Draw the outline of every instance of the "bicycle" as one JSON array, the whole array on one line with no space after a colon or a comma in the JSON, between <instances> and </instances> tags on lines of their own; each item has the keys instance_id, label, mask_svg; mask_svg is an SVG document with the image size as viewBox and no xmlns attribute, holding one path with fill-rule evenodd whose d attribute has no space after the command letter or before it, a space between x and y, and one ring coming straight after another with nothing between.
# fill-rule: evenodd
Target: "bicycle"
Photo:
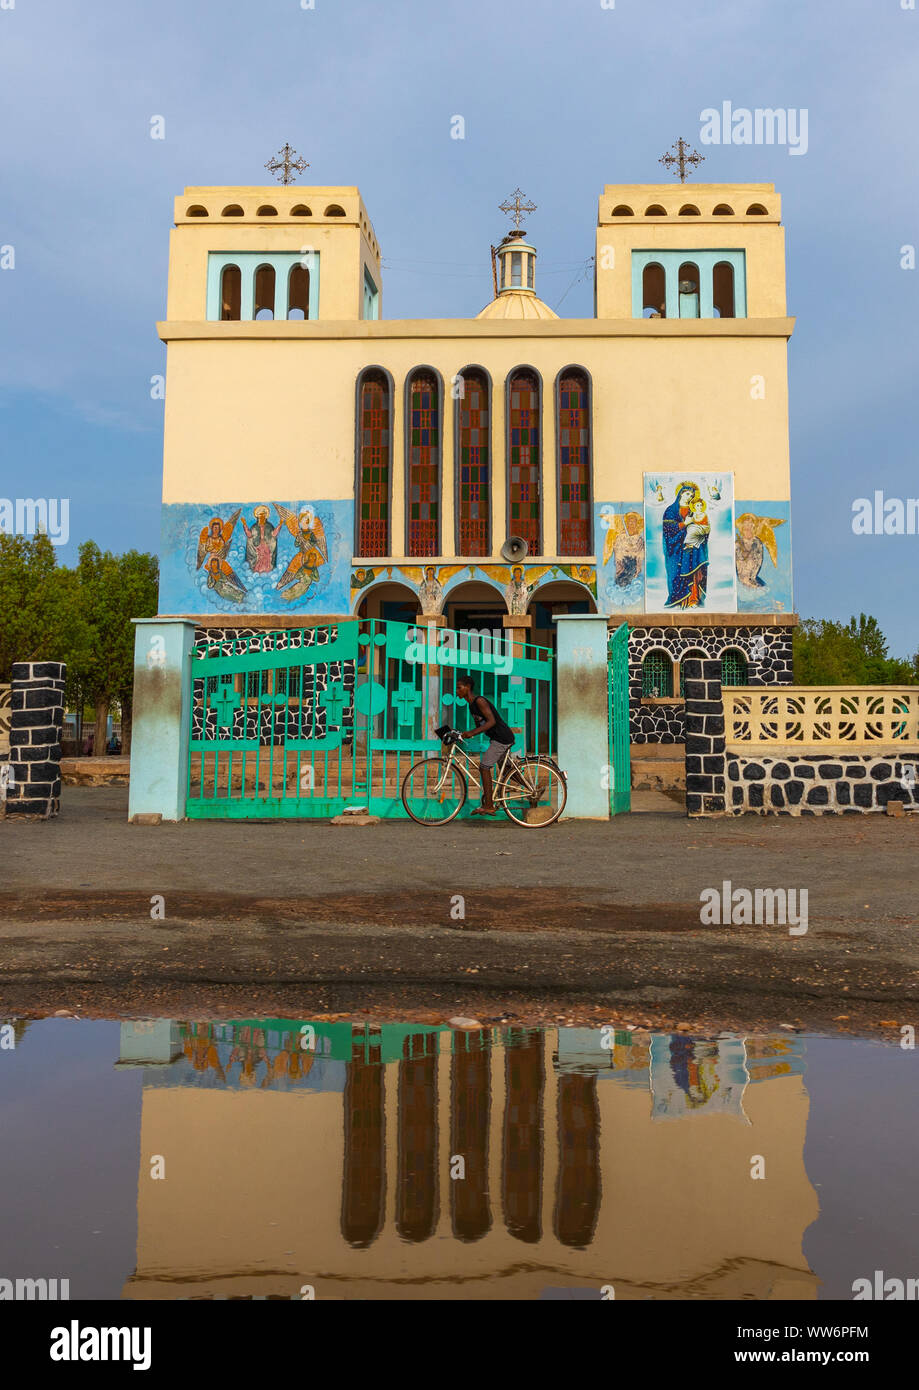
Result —
<instances>
[{"instance_id":1,"label":"bicycle","mask_svg":"<svg viewBox=\"0 0 919 1390\"><path fill-rule=\"evenodd\" d=\"M428 826L446 825L456 818L467 800L469 783L482 790L474 760L460 745L461 733L445 726L435 731L447 753L420 760L409 769L402 782L401 798L409 817L417 823ZM525 828L543 827L558 822L567 801L567 781L553 759L543 755L515 755L509 747L493 773L494 802L514 823Z\"/></svg>"}]
</instances>

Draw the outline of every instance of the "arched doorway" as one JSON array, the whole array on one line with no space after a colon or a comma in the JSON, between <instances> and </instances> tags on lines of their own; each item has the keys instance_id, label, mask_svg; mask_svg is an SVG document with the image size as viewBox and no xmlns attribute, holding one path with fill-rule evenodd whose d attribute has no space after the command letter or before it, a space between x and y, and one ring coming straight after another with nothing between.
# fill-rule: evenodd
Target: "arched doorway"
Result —
<instances>
[{"instance_id":1,"label":"arched doorway","mask_svg":"<svg viewBox=\"0 0 919 1390\"><path fill-rule=\"evenodd\" d=\"M405 584L396 582L384 582L371 587L360 600L356 609L356 616L363 618L377 618L386 620L413 623L420 612L420 604L417 595L412 588Z\"/></svg>"},{"instance_id":2,"label":"arched doorway","mask_svg":"<svg viewBox=\"0 0 919 1390\"><path fill-rule=\"evenodd\" d=\"M507 606L503 596L498 589L479 581L469 581L458 585L448 594L444 607L448 627L462 630L497 631L504 636L503 620L507 613Z\"/></svg>"},{"instance_id":3,"label":"arched doorway","mask_svg":"<svg viewBox=\"0 0 919 1390\"><path fill-rule=\"evenodd\" d=\"M557 629L555 619L560 615L597 612L597 605L589 591L583 586L568 580L559 580L540 586L532 596L527 610L533 619L533 625L528 635L530 641L539 646L557 649Z\"/></svg>"}]
</instances>

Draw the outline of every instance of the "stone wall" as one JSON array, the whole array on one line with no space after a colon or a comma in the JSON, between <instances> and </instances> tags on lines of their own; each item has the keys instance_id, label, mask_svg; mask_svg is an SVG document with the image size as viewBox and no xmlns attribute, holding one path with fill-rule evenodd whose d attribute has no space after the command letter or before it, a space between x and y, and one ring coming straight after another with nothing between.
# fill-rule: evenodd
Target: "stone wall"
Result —
<instances>
[{"instance_id":1,"label":"stone wall","mask_svg":"<svg viewBox=\"0 0 919 1390\"><path fill-rule=\"evenodd\" d=\"M759 752L754 756L726 755L728 813L787 814L801 816L832 814L861 814L886 811L889 801L899 801L908 806L919 806L919 755L918 748L911 757L895 758L868 754L815 754L768 757Z\"/></svg>"},{"instance_id":2,"label":"stone wall","mask_svg":"<svg viewBox=\"0 0 919 1390\"><path fill-rule=\"evenodd\" d=\"M700 627L696 626L634 627L629 631L630 742L635 743L683 743L685 731L685 711L682 705L642 705L642 660L651 650L664 650L672 660L681 661L685 651L700 650L709 658L720 658L726 649L735 648L744 652L748 661L750 685L791 684L793 679L792 658L792 626L749 625ZM766 652L761 658L753 657L753 644L760 637ZM674 694L678 696L679 686L675 683Z\"/></svg>"},{"instance_id":3,"label":"stone wall","mask_svg":"<svg viewBox=\"0 0 919 1390\"><path fill-rule=\"evenodd\" d=\"M862 748L857 752L839 751L838 746L825 752L776 750L773 755L764 745L741 753L727 750L719 661L690 658L685 667L686 783L687 813L691 816L753 813L794 815L857 814L884 812L891 801L919 807L919 748L906 748L901 756L879 755Z\"/></svg>"},{"instance_id":4,"label":"stone wall","mask_svg":"<svg viewBox=\"0 0 919 1390\"><path fill-rule=\"evenodd\" d=\"M721 664L719 659L688 658L685 664L685 738L686 804L688 815L719 815L725 813L725 726L722 699Z\"/></svg>"},{"instance_id":5,"label":"stone wall","mask_svg":"<svg viewBox=\"0 0 919 1390\"><path fill-rule=\"evenodd\" d=\"M7 790L6 813L46 817L59 814L61 785L61 737L63 729L65 664L52 662L16 663L12 666L9 763L15 783Z\"/></svg>"}]
</instances>

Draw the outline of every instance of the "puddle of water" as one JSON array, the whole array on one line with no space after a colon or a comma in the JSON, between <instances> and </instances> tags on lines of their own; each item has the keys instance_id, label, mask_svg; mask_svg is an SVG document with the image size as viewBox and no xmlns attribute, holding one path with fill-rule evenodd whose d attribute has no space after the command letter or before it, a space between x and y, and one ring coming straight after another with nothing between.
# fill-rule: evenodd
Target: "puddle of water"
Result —
<instances>
[{"instance_id":1,"label":"puddle of water","mask_svg":"<svg viewBox=\"0 0 919 1390\"><path fill-rule=\"evenodd\" d=\"M0 1228L3 1232L1 1278L67 1279L70 1299L298 1299L313 1289L317 1298L553 1299L614 1297L620 1299L851 1299L856 1279L919 1277L919 1208L913 1172L919 1125L915 1055L894 1045L784 1034L706 1038L579 1029L486 1028L468 1033L433 1027L268 1020L212 1023L49 1020L15 1025L15 1046L0 1049Z\"/></svg>"}]
</instances>

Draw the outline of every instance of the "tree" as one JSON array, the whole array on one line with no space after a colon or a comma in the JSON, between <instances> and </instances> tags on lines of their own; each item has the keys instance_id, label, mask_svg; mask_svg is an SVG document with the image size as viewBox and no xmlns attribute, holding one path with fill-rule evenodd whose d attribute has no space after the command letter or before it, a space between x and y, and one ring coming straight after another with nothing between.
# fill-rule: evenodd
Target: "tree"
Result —
<instances>
[{"instance_id":1,"label":"tree","mask_svg":"<svg viewBox=\"0 0 919 1390\"><path fill-rule=\"evenodd\" d=\"M798 685L832 685L845 684L862 685L919 683L919 656L911 662L888 656L887 642L875 617L860 614L857 620L854 616L845 624L831 620L805 619L795 631L793 641L794 679Z\"/></svg>"}]
</instances>

